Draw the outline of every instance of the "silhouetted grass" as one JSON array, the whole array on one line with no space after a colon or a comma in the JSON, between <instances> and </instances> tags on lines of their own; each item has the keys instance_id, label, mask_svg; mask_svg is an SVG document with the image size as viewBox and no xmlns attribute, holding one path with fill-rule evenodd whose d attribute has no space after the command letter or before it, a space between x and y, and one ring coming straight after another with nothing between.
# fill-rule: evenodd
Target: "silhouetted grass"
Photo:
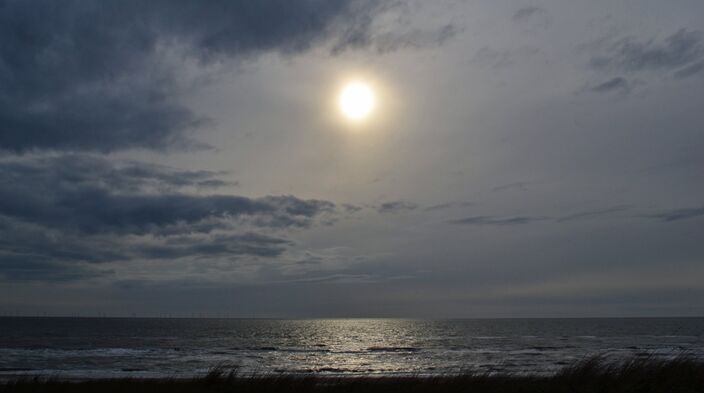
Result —
<instances>
[{"instance_id":1,"label":"silhouetted grass","mask_svg":"<svg viewBox=\"0 0 704 393\"><path fill-rule=\"evenodd\" d=\"M594 357L568 367L553 376L534 376L469 374L453 376L369 377L336 377L309 375L261 375L247 376L238 374L236 369L215 368L203 377L191 379L114 379L75 381L37 378L21 378L0 386L0 393L8 392L27 393L58 392L85 393L89 392L170 393L192 392L237 393L300 392L351 393L357 392L382 393L429 392L433 393L460 392L481 392L498 393L519 392L574 393L651 392L704 392L704 361L684 357L668 360L661 360L653 358L630 360L618 363L610 363L599 357Z\"/></svg>"}]
</instances>

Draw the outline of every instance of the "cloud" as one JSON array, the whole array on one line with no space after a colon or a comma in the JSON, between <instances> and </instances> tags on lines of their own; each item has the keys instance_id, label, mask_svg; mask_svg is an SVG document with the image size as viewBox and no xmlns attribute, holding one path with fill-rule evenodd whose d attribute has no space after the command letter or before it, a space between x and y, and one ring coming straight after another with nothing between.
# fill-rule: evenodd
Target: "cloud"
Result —
<instances>
[{"instance_id":1,"label":"cloud","mask_svg":"<svg viewBox=\"0 0 704 393\"><path fill-rule=\"evenodd\" d=\"M352 204L346 203L341 205L343 206L342 207L346 213L351 213L349 214L355 213L362 210L363 208L360 206Z\"/></svg>"},{"instance_id":2,"label":"cloud","mask_svg":"<svg viewBox=\"0 0 704 393\"><path fill-rule=\"evenodd\" d=\"M699 72L701 63L704 58L704 46L702 42L703 35L701 31L692 31L685 29L681 29L660 42L654 39L646 41L638 41L632 38L624 38L605 47L600 54L593 57L591 61L592 67L599 69L608 69L626 72L653 71L670 71L677 70L677 76L684 77L690 76Z\"/></svg>"},{"instance_id":3,"label":"cloud","mask_svg":"<svg viewBox=\"0 0 704 393\"><path fill-rule=\"evenodd\" d=\"M666 211L651 216L663 222L668 222L677 221L695 218L704 216L704 207L697 207L693 208L687 208L677 209Z\"/></svg>"},{"instance_id":4,"label":"cloud","mask_svg":"<svg viewBox=\"0 0 704 393\"><path fill-rule=\"evenodd\" d=\"M290 196L270 196L256 199L230 195L197 195L178 191L185 186L201 185L203 181L216 181L214 173L206 171L180 171L152 165L129 162L122 166L114 166L110 161L96 157L77 155L50 158L0 160L0 181L7 186L0 190L0 214L28 222L38 223L50 227L87 233L121 232L138 234L167 232L181 227L194 231L207 231L211 227L199 224L240 219L255 221L259 226L282 227L304 227L309 225L312 217L323 211L333 210L334 204L325 201L303 200Z\"/></svg>"},{"instance_id":5,"label":"cloud","mask_svg":"<svg viewBox=\"0 0 704 393\"><path fill-rule=\"evenodd\" d=\"M605 208L579 212L556 217L552 217L546 216L542 217L526 216L504 217L496 216L474 216L447 221L452 224L465 225L521 225L544 221L551 221L559 223L591 219L617 217L622 213L633 208L629 205L618 205ZM675 209L663 211L656 214L648 215L642 217L653 218L663 222L669 222L696 218L704 216L704 207L689 208Z\"/></svg>"},{"instance_id":6,"label":"cloud","mask_svg":"<svg viewBox=\"0 0 704 393\"><path fill-rule=\"evenodd\" d=\"M414 203L403 201L392 201L383 203L376 208L379 213L398 213L404 211L408 211L415 210L418 206Z\"/></svg>"},{"instance_id":7,"label":"cloud","mask_svg":"<svg viewBox=\"0 0 704 393\"><path fill-rule=\"evenodd\" d=\"M96 265L139 260L189 258L193 260L213 258L231 260L241 257L276 257L285 252L293 243L280 235L266 234L311 226L322 216L333 213L335 205L329 201L300 199L293 196L268 196L256 198L219 194L203 195L187 191L207 181L229 183L218 177L220 173L205 171L185 171L133 161L114 162L98 157L82 155L63 155L51 157L16 157L0 160L0 182L4 185L0 190L0 276L13 279L61 279L102 276L111 270Z\"/></svg>"},{"instance_id":8,"label":"cloud","mask_svg":"<svg viewBox=\"0 0 704 393\"><path fill-rule=\"evenodd\" d=\"M146 258L159 259L169 259L187 257L223 257L230 258L245 255L263 257L276 257L281 255L292 242L281 238L251 232L243 234L232 234L207 237L203 236L180 236L166 240L166 242L154 245L143 245L138 248L138 256Z\"/></svg>"},{"instance_id":9,"label":"cloud","mask_svg":"<svg viewBox=\"0 0 704 393\"><path fill-rule=\"evenodd\" d=\"M475 204L471 202L447 202L426 207L424 210L428 211L441 210L456 208L460 208L473 206Z\"/></svg>"},{"instance_id":10,"label":"cloud","mask_svg":"<svg viewBox=\"0 0 704 393\"><path fill-rule=\"evenodd\" d=\"M507 225L521 225L544 221L551 221L560 223L592 219L601 219L613 217L617 217L622 213L631 209L631 205L619 205L605 208L579 212L556 217L552 217L546 216L542 217L526 216L504 217L496 216L474 216L447 221L452 224L463 225L494 225L498 226ZM685 208L668 210L643 217L656 219L663 222L668 222L698 218L704 216L704 207L697 207L693 208Z\"/></svg>"},{"instance_id":11,"label":"cloud","mask_svg":"<svg viewBox=\"0 0 704 393\"><path fill-rule=\"evenodd\" d=\"M546 10L544 8L536 6L528 6L519 9L513 14L512 19L515 21L519 21L524 20L536 15L546 13Z\"/></svg>"},{"instance_id":12,"label":"cloud","mask_svg":"<svg viewBox=\"0 0 704 393\"><path fill-rule=\"evenodd\" d=\"M0 277L12 280L45 280L60 281L91 278L103 276L111 273L110 269L96 269L94 265L127 258L129 256L122 250L116 249L113 242L101 237L96 237L90 240L84 236L73 235L34 224L26 223L0 215Z\"/></svg>"},{"instance_id":13,"label":"cloud","mask_svg":"<svg viewBox=\"0 0 704 393\"><path fill-rule=\"evenodd\" d=\"M627 210L631 207L627 205L618 205L618 206L581 212L576 213L564 216L557 219L558 222L571 221L582 219L586 219L599 217L610 216Z\"/></svg>"},{"instance_id":14,"label":"cloud","mask_svg":"<svg viewBox=\"0 0 704 393\"><path fill-rule=\"evenodd\" d=\"M329 42L336 52L349 48L376 46L385 50L393 50L407 45L441 43L456 32L450 24L435 32L416 30L380 34L374 30L375 17L382 11L392 8L388 3L363 0L286 0L259 2L221 1L132 1L88 3L70 0L60 3L29 1L5 1L0 8L0 86L0 150L23 152L38 150L59 150L108 152L136 148L163 150L208 148L193 139L193 132L209 122L185 106L180 99L184 91L190 89L182 70L185 63L201 66L234 59L241 59L267 52L294 55Z\"/></svg>"},{"instance_id":15,"label":"cloud","mask_svg":"<svg viewBox=\"0 0 704 393\"><path fill-rule=\"evenodd\" d=\"M620 92L628 92L632 89L629 83L625 78L620 77L616 77L604 82L594 86L586 88L591 92L602 93L608 93L617 91Z\"/></svg>"},{"instance_id":16,"label":"cloud","mask_svg":"<svg viewBox=\"0 0 704 393\"><path fill-rule=\"evenodd\" d=\"M332 49L334 54L350 47L370 47L379 53L386 53L395 51L406 48L417 48L438 46L442 45L460 33L460 29L452 24L447 24L442 27L430 30L420 29L415 29L397 32L388 32L380 34L374 34L366 37L344 42Z\"/></svg>"},{"instance_id":17,"label":"cloud","mask_svg":"<svg viewBox=\"0 0 704 393\"><path fill-rule=\"evenodd\" d=\"M495 226L520 225L546 220L548 218L540 217L529 217L525 216L507 217L483 216L473 216L460 219L452 220L448 222L459 225L478 225L482 226L486 225Z\"/></svg>"},{"instance_id":18,"label":"cloud","mask_svg":"<svg viewBox=\"0 0 704 393\"><path fill-rule=\"evenodd\" d=\"M143 236L132 234L77 234L57 229L26 223L0 216L0 220L4 225L0 229L0 278L18 281L62 281L106 277L113 275L120 265L135 262L164 260L175 266L208 266L207 261L220 261L228 265L242 258L275 258L285 253L293 243L289 239L254 232L236 233L232 230L209 233L182 234L170 236Z\"/></svg>"},{"instance_id":19,"label":"cloud","mask_svg":"<svg viewBox=\"0 0 704 393\"><path fill-rule=\"evenodd\" d=\"M236 182L227 181L220 178L227 173L201 170L182 170L165 166L135 161L111 161L98 156L82 154L35 156L31 158L8 158L0 160L0 175L6 181L16 183L15 187L24 186L22 180L26 178L36 186L42 184L49 189L84 186L105 189L121 193L142 191L169 190L187 187L200 188L200 187L215 188L236 184Z\"/></svg>"},{"instance_id":20,"label":"cloud","mask_svg":"<svg viewBox=\"0 0 704 393\"><path fill-rule=\"evenodd\" d=\"M341 273L330 275L286 280L281 283L325 283L348 284L364 284L377 282L380 278L378 275L362 274L349 274Z\"/></svg>"},{"instance_id":21,"label":"cloud","mask_svg":"<svg viewBox=\"0 0 704 393\"><path fill-rule=\"evenodd\" d=\"M34 280L53 281L64 281L83 280L101 277L111 274L111 270L100 270L78 264L68 264L57 262L54 258L50 258L40 255L19 255L7 254L1 251L0 256L0 277L6 280L19 281L30 281Z\"/></svg>"},{"instance_id":22,"label":"cloud","mask_svg":"<svg viewBox=\"0 0 704 393\"><path fill-rule=\"evenodd\" d=\"M605 208L579 212L557 217L541 216L543 217L525 216L506 217L494 216L475 216L448 221L453 224L466 225L520 225L546 221L553 221L558 223L588 219L611 217L632 208L628 205L618 205Z\"/></svg>"}]
</instances>

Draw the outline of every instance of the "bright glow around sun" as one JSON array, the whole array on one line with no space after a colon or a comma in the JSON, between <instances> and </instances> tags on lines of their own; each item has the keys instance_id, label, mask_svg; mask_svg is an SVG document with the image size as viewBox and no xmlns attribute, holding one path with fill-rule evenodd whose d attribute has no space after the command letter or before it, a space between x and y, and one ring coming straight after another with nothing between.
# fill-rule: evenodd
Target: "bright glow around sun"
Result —
<instances>
[{"instance_id":1,"label":"bright glow around sun","mask_svg":"<svg viewBox=\"0 0 704 393\"><path fill-rule=\"evenodd\" d=\"M374 92L368 84L356 80L345 85L340 94L339 99L339 106L341 111L348 119L358 121L367 118L373 112L376 102Z\"/></svg>"}]
</instances>

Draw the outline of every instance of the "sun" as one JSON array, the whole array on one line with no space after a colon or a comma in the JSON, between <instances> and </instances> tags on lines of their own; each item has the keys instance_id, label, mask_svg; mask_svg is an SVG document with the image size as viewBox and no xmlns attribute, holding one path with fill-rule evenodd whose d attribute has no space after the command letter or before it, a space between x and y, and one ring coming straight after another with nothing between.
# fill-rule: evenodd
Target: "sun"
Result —
<instances>
[{"instance_id":1,"label":"sun","mask_svg":"<svg viewBox=\"0 0 704 393\"><path fill-rule=\"evenodd\" d=\"M368 84L360 81L354 81L346 84L340 92L338 103L342 114L349 119L355 121L360 121L369 117L375 108L376 102L374 91Z\"/></svg>"}]
</instances>

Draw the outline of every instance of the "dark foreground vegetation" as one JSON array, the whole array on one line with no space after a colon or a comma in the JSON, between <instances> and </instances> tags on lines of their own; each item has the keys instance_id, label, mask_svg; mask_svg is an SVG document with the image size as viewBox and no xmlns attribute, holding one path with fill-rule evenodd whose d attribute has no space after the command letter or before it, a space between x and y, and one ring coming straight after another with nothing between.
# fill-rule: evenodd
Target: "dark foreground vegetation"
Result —
<instances>
[{"instance_id":1,"label":"dark foreground vegetation","mask_svg":"<svg viewBox=\"0 0 704 393\"><path fill-rule=\"evenodd\" d=\"M115 379L72 381L31 377L19 379L0 385L0 392L69 392L73 393L94 392L106 393L115 392L144 393L214 392L218 393L317 392L335 393L374 392L431 392L435 393L458 392L554 392L577 393L640 392L704 392L704 361L681 357L673 360L635 359L616 364L606 362L599 358L593 358L566 368L557 374L549 377L473 374L456 376L360 377L344 378L320 376L269 375L245 376L220 368L212 370L208 375L193 379Z\"/></svg>"}]
</instances>

